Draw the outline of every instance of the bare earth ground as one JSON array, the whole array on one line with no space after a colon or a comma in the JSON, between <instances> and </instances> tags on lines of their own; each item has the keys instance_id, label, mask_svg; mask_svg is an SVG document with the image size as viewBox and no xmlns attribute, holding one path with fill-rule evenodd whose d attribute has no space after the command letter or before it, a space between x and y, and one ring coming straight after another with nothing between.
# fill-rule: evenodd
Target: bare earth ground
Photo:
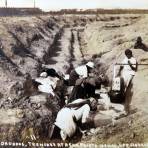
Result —
<instances>
[{"instance_id":1,"label":"bare earth ground","mask_svg":"<svg viewBox=\"0 0 148 148\"><path fill-rule=\"evenodd\" d=\"M14 135L18 133L15 126L19 126L23 133L19 138L23 139L27 134L28 130L29 132L41 136L31 129L35 125L29 124L34 122L29 118L34 112L28 109L26 104L22 107L10 103L10 101L17 102L24 99L24 96L30 95L29 88L24 87L26 73L28 73L34 78L38 76L41 66L48 67L54 67L55 69L64 73L71 67L76 66L85 60L89 60L95 54L101 57L101 61L106 69L106 73L111 80L112 76L113 66L118 60L120 62L123 58L125 49L131 48L135 57L136 57L139 63L148 63L148 52L146 52L141 49L133 49L134 44L138 36L142 37L144 43L148 44L148 24L148 15L129 14L121 15L98 15L86 16L82 15L76 16L71 15L65 16L48 16L26 17L0 17L0 37L3 47L0 51L0 99L1 97L0 106L0 125L1 123L0 132L0 139L15 139ZM131 105L131 109L133 112L128 116L116 121L114 125L103 126L90 130L87 135L82 137L81 142L102 144L103 143L129 143L148 142L148 109L147 111L148 104L147 100L148 92L148 65L142 65L138 67L138 71L133 81L133 93ZM43 108L47 114L45 114L52 118L53 112L53 107L57 104L53 101L51 107L47 109ZM30 121L25 128L24 116ZM41 110L37 111L41 114L41 122L44 115ZM100 61L100 58L96 58L95 61ZM11 129L7 128L10 124ZM5 135L6 131L9 135ZM37 120L34 116L34 120L37 121ZM13 124L12 121L16 121Z\"/></svg>"}]
</instances>

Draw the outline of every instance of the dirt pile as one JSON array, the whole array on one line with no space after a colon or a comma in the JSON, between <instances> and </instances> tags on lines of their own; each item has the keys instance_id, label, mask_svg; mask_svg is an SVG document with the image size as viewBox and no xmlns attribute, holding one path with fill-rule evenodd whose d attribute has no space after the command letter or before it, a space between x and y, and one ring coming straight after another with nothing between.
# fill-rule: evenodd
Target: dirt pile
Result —
<instances>
[{"instance_id":1,"label":"dirt pile","mask_svg":"<svg viewBox=\"0 0 148 148\"><path fill-rule=\"evenodd\" d=\"M34 135L38 137L42 137L47 136L47 131L49 131L49 127L54 120L54 115L58 110L58 104L56 99L49 103L48 101L49 97L39 95L30 97L28 96L31 94L30 89L31 89L29 80L28 73L32 78L36 78L41 69L41 65L45 62L43 58L48 51L50 47L53 42L55 37L59 32L63 25L58 24L51 18L45 17L47 18L33 17L28 19L27 17L16 17L15 19L7 17L5 18L0 18L1 24L1 30L0 35L2 47L0 51L0 62L1 66L0 81L3 86L0 89L1 94L0 107L0 114L2 121L0 124L1 126L0 130L1 132L0 138L4 140L9 139L13 141L25 140L26 136ZM46 134L45 130L46 128Z\"/></svg>"},{"instance_id":2,"label":"dirt pile","mask_svg":"<svg viewBox=\"0 0 148 148\"><path fill-rule=\"evenodd\" d=\"M0 56L0 83L3 85L0 88L0 118L2 119L0 123L1 126L0 131L0 139L19 140L19 139L26 140L26 136L30 138L30 135L34 135L38 139L48 137L50 133L50 128L54 121L56 115L60 107L59 98L51 98L51 96L42 95L38 94L32 94L31 79L38 77L42 69L46 67L54 67L58 71L65 73L74 65L81 61L81 54L79 50L79 46L78 33L81 27L84 27L90 18L84 17L82 20L81 17L77 17L73 18L72 16L68 17L68 18L56 16L55 17L49 16L39 16L35 17L0 17L0 39L1 43Z\"/></svg>"},{"instance_id":3,"label":"dirt pile","mask_svg":"<svg viewBox=\"0 0 148 148\"><path fill-rule=\"evenodd\" d=\"M60 29L60 25L57 25L55 21L51 19L47 18L46 19L38 17L38 18L35 17L30 20L27 18L19 18L19 17L14 19L12 18L7 17L5 18L1 18L1 30L0 34L2 46L3 46L1 50L1 67L3 72L1 74L1 78L0 80L5 80L6 79L2 77L7 77L8 75L8 79L10 79L15 82L20 79L27 73L29 73L33 78L37 76L39 70L41 65L44 61L43 62L43 57L48 51L54 39L54 36L58 33ZM10 86L13 83L8 81L7 80L6 85ZM8 91L1 91L1 93L6 92L8 93ZM3 89L4 88L5 88L5 83L3 83L4 85Z\"/></svg>"}]
</instances>

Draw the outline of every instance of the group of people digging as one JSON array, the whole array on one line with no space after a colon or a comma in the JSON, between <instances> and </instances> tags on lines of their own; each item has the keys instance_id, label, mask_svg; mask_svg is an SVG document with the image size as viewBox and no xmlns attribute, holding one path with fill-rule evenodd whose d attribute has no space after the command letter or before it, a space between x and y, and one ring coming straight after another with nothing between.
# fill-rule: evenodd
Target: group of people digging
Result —
<instances>
[{"instance_id":1,"label":"group of people digging","mask_svg":"<svg viewBox=\"0 0 148 148\"><path fill-rule=\"evenodd\" d=\"M102 105L106 105L108 110L111 105L111 100L114 99L117 103L120 96L126 100L124 101L120 101L125 103L125 107L124 110L129 111L128 91L131 88L132 80L137 70L137 62L133 55L131 50L127 49L125 52L125 57L122 63L116 65L120 65L120 69L117 75L113 78L114 87L111 87L111 91L106 89L106 92L102 92L96 93L96 90L101 90L102 86L107 82L106 76L102 75L98 75L93 72L95 68L95 64L91 61L90 61L84 65L79 66L71 70L70 74L64 76L59 74L53 69L47 69L40 74L40 78L37 78L35 81L39 83L38 87L38 91L51 94L53 97L57 95L54 90L57 88L58 80L62 80L66 88L71 88L69 93L64 93L64 103L61 108L57 115L50 137L53 137L54 133L58 131L59 134L63 141L68 138L72 137L75 133L79 125L82 125L79 127L86 127L89 117L89 113L96 110L99 103L101 104L102 99ZM121 85L123 79L123 88ZM101 93L105 93L105 95L101 95Z\"/></svg>"}]
</instances>

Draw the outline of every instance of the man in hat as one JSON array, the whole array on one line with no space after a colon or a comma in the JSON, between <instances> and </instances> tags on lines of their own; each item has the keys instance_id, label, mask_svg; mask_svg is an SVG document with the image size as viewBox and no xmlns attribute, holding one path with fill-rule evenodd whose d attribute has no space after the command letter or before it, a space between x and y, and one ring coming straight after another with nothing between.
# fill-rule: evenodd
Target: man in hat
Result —
<instances>
[{"instance_id":1,"label":"man in hat","mask_svg":"<svg viewBox=\"0 0 148 148\"><path fill-rule=\"evenodd\" d=\"M89 75L94 67L94 63L93 62L89 62L85 65L83 65L78 67L71 71L69 78L69 84L70 86L74 86L74 87L71 94L70 93L69 102L77 98L79 98L81 97L77 95L79 94L78 91L81 91L82 86L86 80L86 79Z\"/></svg>"},{"instance_id":2,"label":"man in hat","mask_svg":"<svg viewBox=\"0 0 148 148\"><path fill-rule=\"evenodd\" d=\"M79 66L71 71L69 78L69 84L70 86L74 86L75 85L77 80L80 79L89 77L88 76L88 75L94 67L94 63L92 62L88 62L87 64Z\"/></svg>"}]
</instances>

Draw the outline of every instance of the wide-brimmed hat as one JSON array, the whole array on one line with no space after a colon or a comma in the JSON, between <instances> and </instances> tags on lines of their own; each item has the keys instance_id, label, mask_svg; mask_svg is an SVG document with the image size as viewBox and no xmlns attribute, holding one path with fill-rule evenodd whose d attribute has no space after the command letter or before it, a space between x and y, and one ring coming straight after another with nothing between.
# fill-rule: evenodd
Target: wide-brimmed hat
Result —
<instances>
[{"instance_id":1,"label":"wide-brimmed hat","mask_svg":"<svg viewBox=\"0 0 148 148\"><path fill-rule=\"evenodd\" d=\"M69 80L70 76L71 75L67 74L64 76L64 80Z\"/></svg>"},{"instance_id":2,"label":"wide-brimmed hat","mask_svg":"<svg viewBox=\"0 0 148 148\"><path fill-rule=\"evenodd\" d=\"M91 68L94 68L94 63L90 61L89 61L86 65Z\"/></svg>"},{"instance_id":3,"label":"wide-brimmed hat","mask_svg":"<svg viewBox=\"0 0 148 148\"><path fill-rule=\"evenodd\" d=\"M40 77L46 78L47 76L47 72L42 72L40 75Z\"/></svg>"}]
</instances>

